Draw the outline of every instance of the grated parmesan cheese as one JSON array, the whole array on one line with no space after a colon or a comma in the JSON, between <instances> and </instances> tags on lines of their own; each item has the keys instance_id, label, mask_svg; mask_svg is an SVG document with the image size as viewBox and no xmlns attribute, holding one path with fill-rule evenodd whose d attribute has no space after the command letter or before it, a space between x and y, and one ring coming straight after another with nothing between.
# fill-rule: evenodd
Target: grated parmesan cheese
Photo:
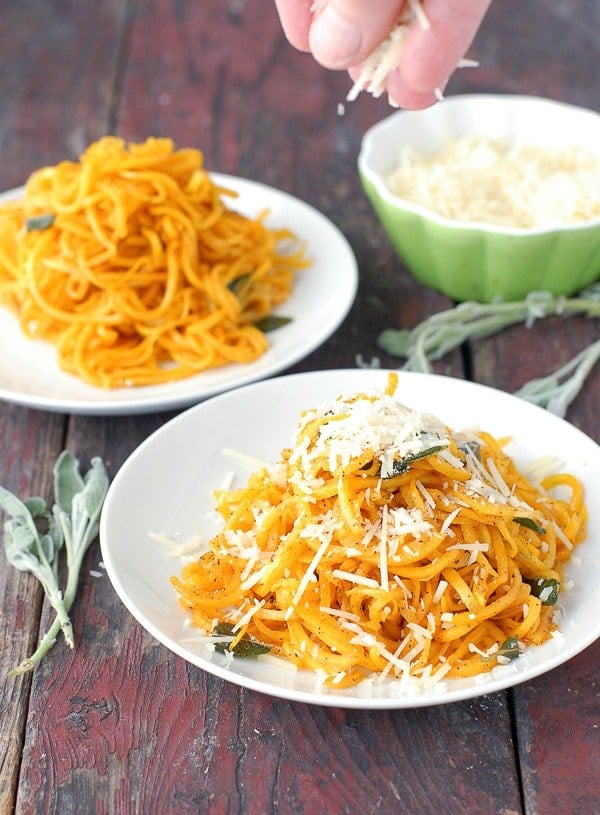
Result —
<instances>
[{"instance_id":1,"label":"grated parmesan cheese","mask_svg":"<svg viewBox=\"0 0 600 815\"><path fill-rule=\"evenodd\" d=\"M276 549L258 544L273 505L259 492L244 513L244 521L220 533L218 554L237 559L241 590L247 592L263 580L294 575L294 583L281 586L282 596L274 603L260 590L223 610L240 637L259 620L291 625L301 633L293 645L293 655L310 664L327 661L325 654L345 654L339 641L330 642L321 632L324 619L303 631L303 614L315 605L326 618L325 631L338 627L346 643L375 653L379 664L377 676L364 678L365 693L389 676L399 693L415 693L439 683L453 667L446 655L431 656L431 650L441 631L463 636L463 628L472 629L485 599L485 584L492 570L490 553L495 545L468 532L473 502L512 507L499 516L513 518L512 506L526 509L525 518L541 513L518 501L506 461L483 455L484 439L473 432L465 449L465 433L456 435L437 418L405 407L386 391L339 398L303 413L291 446L282 454L281 467L288 475L286 490L293 480L298 524L277 532L281 544L310 541L296 567L278 560ZM435 482L424 469L423 481L417 480L412 499L418 506L395 505L392 481L417 459L435 455L444 460L435 465L451 471L447 480ZM416 588L415 595L397 573L400 562L407 581L455 551L443 579L439 580L432 601ZM354 680L344 662L336 661L330 674L314 666L317 682L340 687ZM359 482L364 471L372 478L372 489L361 497L344 494L345 474ZM498 651L500 644L476 641L467 646L469 651L486 657ZM471 568L471 577L463 592L451 576L455 569ZM235 639L209 636L194 640L206 650ZM151 536L183 556L186 548L162 534ZM555 527L555 537L569 547L573 545L555 522L544 523L545 528ZM336 498L328 509L319 494L324 483ZM361 598L360 603L336 609L340 596ZM372 598L374 613L363 617L355 612ZM521 606L524 620L531 612L526 602ZM324 576L336 582L324 591ZM361 514L358 524L352 514L356 508ZM411 613L398 613L404 603ZM539 596L543 603L551 589ZM510 590L506 583L497 592ZM368 576L361 570L367 562ZM262 480L264 466L257 474Z\"/></svg>"},{"instance_id":2,"label":"grated parmesan cheese","mask_svg":"<svg viewBox=\"0 0 600 815\"><path fill-rule=\"evenodd\" d=\"M339 569L332 570L332 576L353 583L373 588L378 588L379 584L375 579L359 575L354 573Z\"/></svg>"},{"instance_id":3,"label":"grated parmesan cheese","mask_svg":"<svg viewBox=\"0 0 600 815\"><path fill-rule=\"evenodd\" d=\"M440 601L449 583L445 580L440 580L437 587L432 600L433 604L438 604Z\"/></svg>"},{"instance_id":4,"label":"grated parmesan cheese","mask_svg":"<svg viewBox=\"0 0 600 815\"><path fill-rule=\"evenodd\" d=\"M314 462L326 457L330 472L338 476L345 466L368 450L372 451L375 459L381 463L381 477L385 478L392 474L395 461L420 454L432 446L447 447L450 443L446 426L436 417L410 409L391 396L382 393L375 399L364 398L348 399L341 397L334 402L306 412L299 425L296 443L290 457L290 463L299 465L302 475L295 483L307 493L312 492L315 486L321 486L323 482L314 468ZM305 430L311 422L336 414L336 421L322 423L319 429L319 435L310 450Z\"/></svg>"},{"instance_id":5,"label":"grated parmesan cheese","mask_svg":"<svg viewBox=\"0 0 600 815\"><path fill-rule=\"evenodd\" d=\"M400 64L409 28L415 17L414 8L422 9L420 3L413 0L406 6L397 22L388 35L367 58L362 65L358 76L347 96L347 101L354 101L362 91L367 90L374 98L379 98L385 90L388 75ZM425 27L430 26L423 12L420 17L425 21Z\"/></svg>"},{"instance_id":6,"label":"grated parmesan cheese","mask_svg":"<svg viewBox=\"0 0 600 815\"><path fill-rule=\"evenodd\" d=\"M422 0L407 0L395 24L386 37L365 60L360 68L359 75L347 95L347 101L354 101L362 91L366 91L376 98L380 97L384 93L389 74L400 65L407 38L412 26L416 24L425 32L432 27L423 7ZM311 12L317 15L326 5L329 0L313 0L311 7ZM461 59L456 67L477 67L478 62L468 59ZM443 94L440 88L435 88L434 93L439 102L443 99ZM396 106L394 100L388 99L391 105Z\"/></svg>"},{"instance_id":7,"label":"grated parmesan cheese","mask_svg":"<svg viewBox=\"0 0 600 815\"><path fill-rule=\"evenodd\" d=\"M148 532L148 534L151 539L165 546L169 551L169 557L177 558L181 558L189 555L193 555L195 559L203 553L208 550L208 544L199 536L193 536L182 542L178 542L171 537L163 533Z\"/></svg>"},{"instance_id":8,"label":"grated parmesan cheese","mask_svg":"<svg viewBox=\"0 0 600 815\"><path fill-rule=\"evenodd\" d=\"M255 599L253 604L238 620L233 627L233 631L236 632L240 630L247 625L256 612L263 607L265 603L264 599L260 601Z\"/></svg>"},{"instance_id":9,"label":"grated parmesan cheese","mask_svg":"<svg viewBox=\"0 0 600 815\"><path fill-rule=\"evenodd\" d=\"M424 207L450 220L485 223L520 229L531 229L562 224L584 223L600 217L600 153L575 145L559 149L530 144L510 143L497 139L481 137L465 137L450 141L437 153L424 155L409 147L402 151L398 165L389 175L387 181L390 191L401 198Z\"/></svg>"}]
</instances>

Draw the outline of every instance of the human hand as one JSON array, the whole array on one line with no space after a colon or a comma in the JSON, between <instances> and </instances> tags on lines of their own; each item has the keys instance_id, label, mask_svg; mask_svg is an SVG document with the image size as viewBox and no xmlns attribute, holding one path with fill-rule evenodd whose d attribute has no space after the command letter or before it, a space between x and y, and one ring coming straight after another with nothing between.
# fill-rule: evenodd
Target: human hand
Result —
<instances>
[{"instance_id":1,"label":"human hand","mask_svg":"<svg viewBox=\"0 0 600 815\"><path fill-rule=\"evenodd\" d=\"M399 64L387 75L386 89L392 103L406 109L424 108L434 103L471 43L492 0L420 0L427 26L417 15L411 13L412 4L407 0L377 0L374 14L374 0L275 0L283 29L290 43L299 50L311 52L316 60L325 67L333 69L347 69L355 81L359 75L361 64L387 36L402 15L408 18Z\"/></svg>"}]
</instances>

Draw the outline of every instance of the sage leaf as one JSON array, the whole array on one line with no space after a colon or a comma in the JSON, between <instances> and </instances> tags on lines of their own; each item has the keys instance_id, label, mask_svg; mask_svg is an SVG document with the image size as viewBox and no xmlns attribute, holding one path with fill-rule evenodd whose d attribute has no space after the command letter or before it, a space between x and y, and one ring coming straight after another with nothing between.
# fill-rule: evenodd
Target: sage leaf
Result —
<instances>
[{"instance_id":1,"label":"sage leaf","mask_svg":"<svg viewBox=\"0 0 600 815\"><path fill-rule=\"evenodd\" d=\"M521 652L517 635L509 636L499 647L498 650L483 657L483 661L486 662L496 661L499 659L506 659L511 661L519 657Z\"/></svg>"},{"instance_id":2,"label":"sage leaf","mask_svg":"<svg viewBox=\"0 0 600 815\"><path fill-rule=\"evenodd\" d=\"M497 659L498 656L511 660L514 660L520 656L520 649L517 635L513 635L504 641L495 655Z\"/></svg>"},{"instance_id":3,"label":"sage leaf","mask_svg":"<svg viewBox=\"0 0 600 815\"><path fill-rule=\"evenodd\" d=\"M109 484L108 476L101 458L92 458L90 470L82 477L77 459L68 451L63 451L54 465L54 503L50 512L42 499L34 497L23 502L0 486L0 507L12 517L5 525L4 543L9 563L19 569L32 572L39 580L56 612L56 618L40 642L35 652L9 673L15 675L32 670L53 646L61 629L69 646L74 647L72 626L68 614L76 594L83 557L99 530L100 514ZM67 579L64 595L57 580L59 554L62 549L66 551Z\"/></svg>"},{"instance_id":4,"label":"sage leaf","mask_svg":"<svg viewBox=\"0 0 600 815\"><path fill-rule=\"evenodd\" d=\"M73 648L72 628L56 576L57 571L56 556L62 544L62 537L54 526L42 499L35 497L24 503L3 487L0 487L0 507L12 517L5 524L5 550L8 562L20 571L32 573L40 582L49 601L55 610L66 641ZM40 511L46 523L46 528L53 530L52 534L40 534L33 515L32 515L27 503L36 511Z\"/></svg>"},{"instance_id":5,"label":"sage leaf","mask_svg":"<svg viewBox=\"0 0 600 815\"><path fill-rule=\"evenodd\" d=\"M0 506L4 511L7 514L15 518L21 518L25 520L29 520L33 523L30 512L26 504L18 499L18 498L0 485ZM40 501L43 499L35 499Z\"/></svg>"},{"instance_id":6,"label":"sage leaf","mask_svg":"<svg viewBox=\"0 0 600 815\"><path fill-rule=\"evenodd\" d=\"M565 417L568 407L582 389L585 382L592 369L600 359L600 339L590 345L561 367L548 376L531 380L521 387L514 395L548 410L561 418Z\"/></svg>"},{"instance_id":7,"label":"sage leaf","mask_svg":"<svg viewBox=\"0 0 600 815\"><path fill-rule=\"evenodd\" d=\"M409 469L411 464L416 461L430 456L445 448L444 445L435 445L417 453L408 455L399 460L393 462L391 472L384 477L386 479L394 477L398 475L406 473Z\"/></svg>"},{"instance_id":8,"label":"sage leaf","mask_svg":"<svg viewBox=\"0 0 600 815\"><path fill-rule=\"evenodd\" d=\"M537 578L539 579L527 580L525 581L530 587L532 595L540 600L541 604L546 606L555 605L558 601L559 596L560 582L553 578Z\"/></svg>"},{"instance_id":9,"label":"sage leaf","mask_svg":"<svg viewBox=\"0 0 600 815\"><path fill-rule=\"evenodd\" d=\"M474 456L477 460L481 460L481 444L476 441L469 440L463 442L458 445L459 449L467 456L470 454Z\"/></svg>"},{"instance_id":10,"label":"sage leaf","mask_svg":"<svg viewBox=\"0 0 600 815\"><path fill-rule=\"evenodd\" d=\"M76 458L68 451L63 451L57 460L54 466L54 490L55 502L58 507L65 512L70 513L71 509L72 500L75 495L83 489L85 485L79 469L79 464Z\"/></svg>"},{"instance_id":11,"label":"sage leaf","mask_svg":"<svg viewBox=\"0 0 600 815\"><path fill-rule=\"evenodd\" d=\"M526 517L514 517L513 521L519 525L532 530L541 535L545 535L545 529L536 523L532 518Z\"/></svg>"},{"instance_id":12,"label":"sage leaf","mask_svg":"<svg viewBox=\"0 0 600 815\"><path fill-rule=\"evenodd\" d=\"M51 213L30 217L26 219L25 224L26 231L42 231L48 229L54 222L56 216Z\"/></svg>"},{"instance_id":13,"label":"sage leaf","mask_svg":"<svg viewBox=\"0 0 600 815\"><path fill-rule=\"evenodd\" d=\"M284 316L272 315L268 315L254 323L255 327L262 331L264 333L268 333L284 326L292 322L292 318Z\"/></svg>"},{"instance_id":14,"label":"sage leaf","mask_svg":"<svg viewBox=\"0 0 600 815\"><path fill-rule=\"evenodd\" d=\"M41 516L48 512L46 503L44 499L40 497L34 496L24 500L23 503L29 512L31 516L35 519Z\"/></svg>"},{"instance_id":15,"label":"sage leaf","mask_svg":"<svg viewBox=\"0 0 600 815\"><path fill-rule=\"evenodd\" d=\"M411 330L389 328L380 333L377 340L379 347L388 354L406 359L401 369L428 373L432 371L431 361L439 359L469 340L484 339L497 333L512 325L522 323L528 328L541 319L551 316L567 317L578 314L593 318L600 318L600 280L572 297L557 296L547 291L530 292L522 301L483 303L467 301L428 317ZM569 406L583 387L590 372L600 359L600 341L594 341L569 362L550 375L527 383L516 391L516 395L561 417L565 416Z\"/></svg>"},{"instance_id":16,"label":"sage leaf","mask_svg":"<svg viewBox=\"0 0 600 815\"><path fill-rule=\"evenodd\" d=\"M245 274L233 279L227 287L233 294L237 296L241 291L245 283L249 280L250 276L249 274Z\"/></svg>"},{"instance_id":17,"label":"sage leaf","mask_svg":"<svg viewBox=\"0 0 600 815\"><path fill-rule=\"evenodd\" d=\"M35 539L29 527L14 520L6 523L4 527L4 539L6 556L9 563L21 571L31 571L31 566L32 562L30 552L34 545Z\"/></svg>"},{"instance_id":18,"label":"sage leaf","mask_svg":"<svg viewBox=\"0 0 600 815\"><path fill-rule=\"evenodd\" d=\"M229 648L229 643L220 642L215 644L215 649L221 653L232 653L236 656L241 657L253 657L270 652L271 647L263 643L258 642L247 635L243 635L233 648ZM221 622L216 625L213 631L213 636L230 636L235 637L234 625L226 622Z\"/></svg>"}]
</instances>

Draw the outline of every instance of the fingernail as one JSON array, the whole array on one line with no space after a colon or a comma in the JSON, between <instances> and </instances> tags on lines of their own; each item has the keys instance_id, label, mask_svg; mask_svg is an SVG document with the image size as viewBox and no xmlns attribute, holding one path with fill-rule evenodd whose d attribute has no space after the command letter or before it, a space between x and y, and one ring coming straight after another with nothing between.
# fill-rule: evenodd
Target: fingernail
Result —
<instances>
[{"instance_id":1,"label":"fingernail","mask_svg":"<svg viewBox=\"0 0 600 815\"><path fill-rule=\"evenodd\" d=\"M331 6L327 5L322 12L314 19L310 33L310 46L314 56L320 63L329 68L343 68L351 66L356 55L359 51L362 43L362 36L360 30L354 25L346 20Z\"/></svg>"}]
</instances>

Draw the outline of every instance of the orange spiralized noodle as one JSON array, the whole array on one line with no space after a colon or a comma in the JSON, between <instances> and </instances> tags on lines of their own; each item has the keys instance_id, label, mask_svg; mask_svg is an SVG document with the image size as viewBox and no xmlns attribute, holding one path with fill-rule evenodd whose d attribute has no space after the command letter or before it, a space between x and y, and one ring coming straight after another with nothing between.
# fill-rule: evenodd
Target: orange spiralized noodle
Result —
<instances>
[{"instance_id":1,"label":"orange spiralized noodle","mask_svg":"<svg viewBox=\"0 0 600 815\"><path fill-rule=\"evenodd\" d=\"M582 486L573 475L562 473L533 484L520 472L499 441L486 432L454 432L433 417L407 409L395 399L396 376L392 374L386 392L352 395L302 414L293 447L283 451L279 464L256 471L243 488L217 491L217 510L224 524L201 557L171 579L192 622L211 637L218 623L230 623L230 651L244 638L271 646L271 653L300 667L320 671L334 689L389 677L427 687L443 678L473 677L518 656L524 647L541 644L555 632L554 606L573 547L585 537L586 515Z\"/></svg>"},{"instance_id":2,"label":"orange spiralized noodle","mask_svg":"<svg viewBox=\"0 0 600 815\"><path fill-rule=\"evenodd\" d=\"M57 346L59 364L64 370L96 386L107 388L156 384L181 379L207 369L231 363L250 363L266 351L269 342L257 323L290 296L296 271L308 265L302 246L289 229L268 229L263 215L251 220L224 205L223 196L236 194L216 186L203 166L203 154L195 149L176 149L169 138L150 138L139 144L126 144L122 139L107 136L89 146L77 162L64 162L35 171L27 182L23 198L0 205L0 302L17 312L24 333L51 341Z\"/></svg>"}]
</instances>

